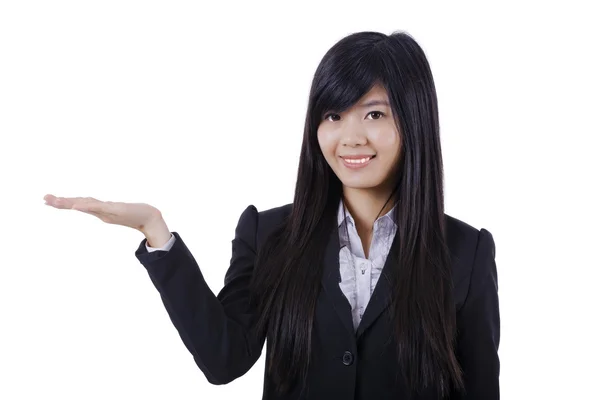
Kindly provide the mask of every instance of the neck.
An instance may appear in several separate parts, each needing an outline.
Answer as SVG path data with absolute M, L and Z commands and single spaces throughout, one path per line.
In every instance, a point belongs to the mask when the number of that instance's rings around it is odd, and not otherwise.
M 343 187 L 343 194 L 344 204 L 352 216 L 358 228 L 364 232 L 371 232 L 376 219 L 384 215 L 392 209 L 394 205 L 394 198 L 388 199 L 391 193 L 369 189 L 358 189 Z

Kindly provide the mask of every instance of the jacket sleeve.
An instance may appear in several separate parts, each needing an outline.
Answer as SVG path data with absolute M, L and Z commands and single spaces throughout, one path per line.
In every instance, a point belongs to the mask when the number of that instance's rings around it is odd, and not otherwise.
M 497 270 L 495 260 L 495 244 L 492 234 L 485 229 L 480 229 L 472 268 L 468 293 L 464 303 L 457 313 L 458 338 L 457 345 L 457 355 L 464 372 L 466 392 L 457 398 L 463 400 L 496 400 L 500 398 L 499 380 L 500 364 L 498 353 L 500 337 L 500 321 Z
M 145 245 L 146 239 L 142 240 L 135 255 L 147 271 L 151 280 L 158 291 L 168 314 L 183 342 L 210 383 L 215 384 L 226 384 L 246 373 L 260 357 L 265 340 L 264 336 L 257 341 L 252 339 L 250 329 L 255 317 L 254 312 L 249 305 L 249 285 L 253 270 L 256 253 L 256 235 L 258 223 L 258 211 L 252 204 L 244 210 L 239 219 L 232 244 L 232 255 L 230 265 L 225 276 L 225 285 L 216 297 L 207 284 L 193 256 L 178 233 L 174 231 L 175 240 L 172 248 L 168 251 L 159 250 L 152 252 L 148 252 Z

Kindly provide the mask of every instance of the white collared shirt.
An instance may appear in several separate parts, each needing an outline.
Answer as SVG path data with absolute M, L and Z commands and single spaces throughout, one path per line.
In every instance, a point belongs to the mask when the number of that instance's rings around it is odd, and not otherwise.
M 390 250 L 397 228 L 394 218 L 395 206 L 388 213 L 378 218 L 374 223 L 372 237 L 367 259 L 352 216 L 347 209 L 344 217 L 341 200 L 338 212 L 338 222 L 340 242 L 340 251 L 339 255 L 341 280 L 339 286 L 351 305 L 354 328 L 357 329 L 380 275 Z M 349 234 L 346 234 L 346 225 Z M 347 220 L 347 224 L 342 223 Z

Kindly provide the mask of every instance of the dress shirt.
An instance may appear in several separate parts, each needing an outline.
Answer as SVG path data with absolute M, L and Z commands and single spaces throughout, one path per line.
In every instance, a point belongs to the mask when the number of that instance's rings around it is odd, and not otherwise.
M 341 282 L 339 284 L 340 288 L 346 297 L 351 307 L 353 323 L 356 330 L 379 278 L 392 244 L 397 228 L 394 218 L 395 206 L 387 213 L 376 220 L 373 227 L 373 231 L 368 258 L 366 257 L 361 240 L 357 232 L 353 218 L 346 208 L 344 216 L 343 202 L 340 200 L 337 220 L 338 224 L 340 248 L 339 257 Z M 176 239 L 172 233 L 169 241 L 161 247 L 151 247 L 146 243 L 146 248 L 149 253 L 157 250 L 170 251 Z
M 341 281 L 339 286 L 351 305 L 353 324 L 356 330 L 379 278 L 392 244 L 397 228 L 394 218 L 395 206 L 387 213 L 377 219 L 374 223 L 371 242 L 367 258 L 365 254 L 361 240 L 358 234 L 353 218 L 346 208 L 345 219 L 341 201 L 338 211 L 338 221 L 340 244 L 340 252 L 339 257 Z M 346 225 L 348 233 L 346 235 Z

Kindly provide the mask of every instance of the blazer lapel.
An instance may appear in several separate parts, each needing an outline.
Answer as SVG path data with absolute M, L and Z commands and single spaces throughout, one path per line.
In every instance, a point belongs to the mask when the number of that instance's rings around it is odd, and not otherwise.
M 348 331 L 357 338 L 361 336 L 364 332 L 379 316 L 390 304 L 393 284 L 390 280 L 390 273 L 392 269 L 396 267 L 396 261 L 399 244 L 399 235 L 396 233 L 390 250 L 385 262 L 380 276 L 368 303 L 360 323 L 356 331 L 353 326 L 351 306 L 346 297 L 339 286 L 341 280 L 339 258 L 339 253 L 340 247 L 338 226 L 336 226 L 331 232 L 325 251 L 322 284 L 338 316 Z
M 397 261 L 397 256 L 399 244 L 398 233 L 395 234 L 391 247 L 380 276 L 377 282 L 356 332 L 357 340 L 364 332 L 379 316 L 390 304 L 393 285 L 390 275 L 391 270 L 396 267 Z
M 336 226 L 331 232 L 325 251 L 324 260 L 324 265 L 322 279 L 322 284 L 337 314 L 348 331 L 354 336 L 355 332 L 352 320 L 351 307 L 347 299 L 339 286 L 341 280 L 339 258 L 340 243 L 339 238 L 338 227 Z

